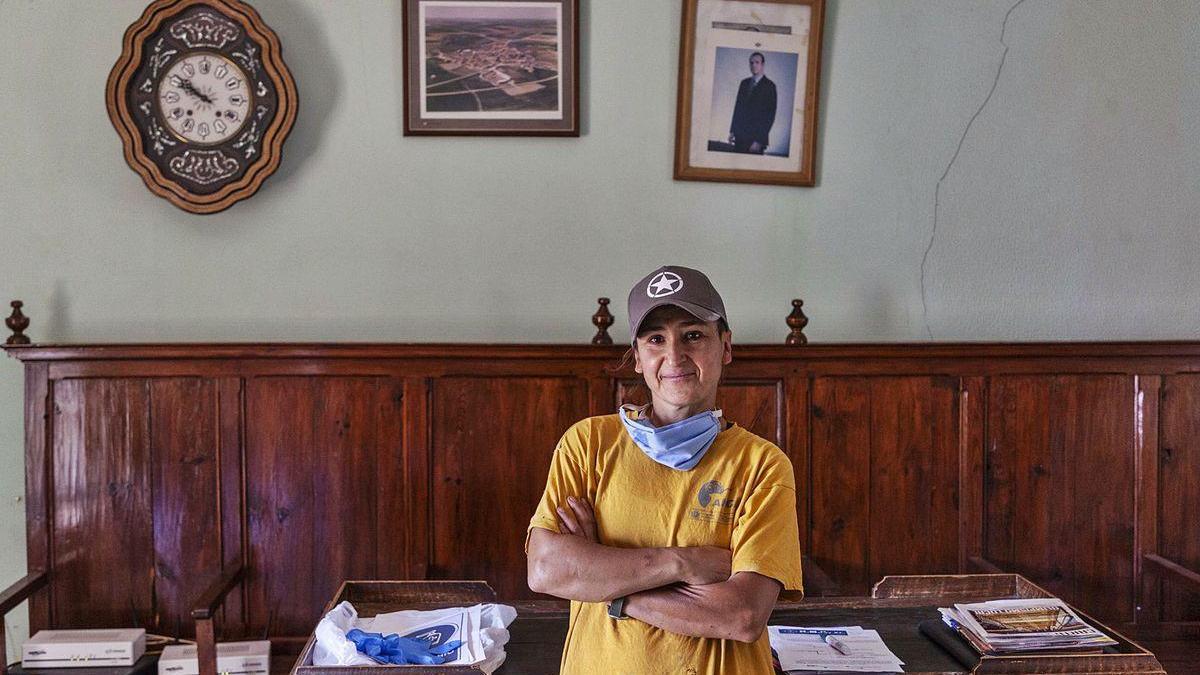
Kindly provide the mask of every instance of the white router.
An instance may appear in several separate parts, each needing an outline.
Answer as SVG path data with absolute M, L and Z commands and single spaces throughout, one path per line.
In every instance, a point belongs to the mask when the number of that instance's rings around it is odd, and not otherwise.
M 131 629 L 40 630 L 22 645 L 22 667 L 27 669 L 34 668 L 56 668 L 122 666 L 131 666 L 145 653 L 145 629 Z
M 216 644 L 217 658 L 217 670 L 220 675 L 268 675 L 270 670 L 270 641 L 260 641 L 229 642 Z M 164 649 L 158 663 L 158 675 L 198 675 L 199 669 L 196 645 L 168 645 Z

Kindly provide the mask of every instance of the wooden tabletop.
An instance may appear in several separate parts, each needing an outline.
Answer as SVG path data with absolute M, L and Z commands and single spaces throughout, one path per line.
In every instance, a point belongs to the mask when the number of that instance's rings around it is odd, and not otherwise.
M 856 625 L 877 630 L 890 649 L 905 663 L 905 672 L 928 674 L 961 674 L 967 672 L 957 661 L 919 633 L 916 627 L 921 620 L 939 617 L 936 606 L 886 606 L 891 603 L 878 602 L 880 606 L 860 607 L 781 607 L 774 612 L 770 621 L 771 625 L 817 626 Z M 511 638 L 506 648 L 507 660 L 496 675 L 554 675 L 558 673 L 561 654 L 567 628 L 567 612 L 533 611 L 518 606 L 519 616 L 510 627 Z

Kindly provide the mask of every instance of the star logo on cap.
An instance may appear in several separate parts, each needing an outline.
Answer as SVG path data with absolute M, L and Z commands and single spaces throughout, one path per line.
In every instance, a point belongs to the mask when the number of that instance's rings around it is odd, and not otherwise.
M 658 298 L 674 294 L 682 289 L 683 285 L 683 281 L 680 276 L 672 272 L 665 271 L 656 275 L 651 281 L 647 287 L 647 295 L 651 298 Z

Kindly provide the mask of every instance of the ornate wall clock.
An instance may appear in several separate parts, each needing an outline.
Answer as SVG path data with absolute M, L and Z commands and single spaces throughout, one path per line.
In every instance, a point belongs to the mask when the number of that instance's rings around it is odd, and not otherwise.
M 240 0 L 155 0 L 125 33 L 122 54 L 107 78 L 107 109 L 111 120 L 123 142 L 126 162 L 142 177 L 149 190 L 187 211 L 204 214 L 217 212 L 253 195 L 279 165 L 282 145 L 294 123 L 297 110 L 297 95 L 294 81 L 283 60 L 279 40 L 254 9 Z

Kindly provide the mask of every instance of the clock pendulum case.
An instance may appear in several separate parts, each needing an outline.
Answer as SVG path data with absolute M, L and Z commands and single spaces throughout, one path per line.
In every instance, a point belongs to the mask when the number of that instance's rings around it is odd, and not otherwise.
M 295 83 L 282 58 L 279 39 L 253 8 L 240 0 L 155 0 L 125 33 L 122 53 L 109 75 L 106 92 L 108 114 L 123 142 L 125 159 L 152 192 L 191 213 L 208 214 L 220 211 L 253 195 L 280 164 L 282 145 L 294 123 L 298 105 Z

